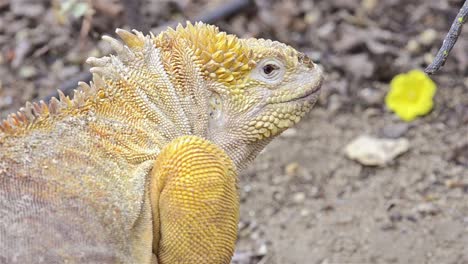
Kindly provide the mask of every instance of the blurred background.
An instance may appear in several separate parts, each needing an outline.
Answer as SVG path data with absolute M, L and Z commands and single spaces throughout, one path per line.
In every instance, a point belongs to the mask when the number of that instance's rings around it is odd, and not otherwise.
M 156 32 L 178 22 L 202 20 L 219 26 L 222 30 L 243 37 L 269 38 L 292 45 L 322 65 L 327 75 L 318 104 L 307 118 L 272 142 L 250 167 L 240 175 L 241 217 L 237 250 L 232 263 L 240 264 L 261 263 L 468 263 L 468 30 L 464 30 L 444 68 L 432 77 L 438 88 L 432 111 L 427 115 L 409 122 L 403 121 L 385 106 L 385 98 L 393 77 L 413 69 L 422 69 L 432 61 L 445 35 L 463 2 L 455 0 L 369 0 L 288 1 L 264 0 L 249 1 L 160 0 L 0 0 L 0 118 L 16 110 L 26 102 L 50 98 L 60 88 L 70 93 L 79 80 L 89 80 L 88 67 L 84 62 L 88 56 L 101 56 L 110 52 L 110 47 L 99 39 L 104 34 L 113 35 L 116 27 Z M 385 161 L 373 167 L 348 158 L 344 151 L 352 141 L 364 135 L 386 141 L 365 143 L 385 157 Z

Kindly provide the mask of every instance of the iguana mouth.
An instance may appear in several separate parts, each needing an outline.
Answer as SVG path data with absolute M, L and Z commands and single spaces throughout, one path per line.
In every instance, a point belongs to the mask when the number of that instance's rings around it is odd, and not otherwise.
M 320 86 L 318 86 L 311 89 L 309 90 L 304 93 L 304 94 L 292 99 L 285 101 L 285 103 L 288 102 L 305 101 L 309 101 L 311 98 L 316 97 L 317 97 L 321 89 L 320 90 Z
M 319 69 L 318 71 L 314 73 L 314 77 L 312 81 L 312 85 L 305 91 L 292 98 L 289 99 L 281 102 L 279 102 L 276 104 L 301 102 L 310 101 L 315 101 L 320 93 L 321 87 L 323 81 L 323 77 Z

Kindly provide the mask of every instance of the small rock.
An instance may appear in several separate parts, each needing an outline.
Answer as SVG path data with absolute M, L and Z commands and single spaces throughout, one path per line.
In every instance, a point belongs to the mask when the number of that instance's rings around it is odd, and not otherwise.
M 305 193 L 301 192 L 297 192 L 299 193 L 295 193 L 293 197 L 293 201 L 296 203 L 303 203 L 303 201 L 304 201 L 306 197 Z
M 398 124 L 394 124 L 388 125 L 382 128 L 381 133 L 382 136 L 386 138 L 390 138 L 394 139 L 402 137 L 409 129 L 409 125 L 405 123 L 400 123 Z
M 265 256 L 268 252 L 268 248 L 266 244 L 264 242 L 259 248 L 257 251 L 257 254 L 260 256 Z
M 408 214 L 404 217 L 406 217 L 406 220 L 410 221 L 415 223 L 419 221 L 418 220 L 416 216 L 417 215 L 412 214 Z
M 273 194 L 273 200 L 279 202 L 283 201 L 285 196 L 285 195 L 283 191 L 275 191 Z
M 391 211 L 389 214 L 389 220 L 392 222 L 398 222 L 402 220 L 403 218 L 402 214 L 400 212 L 396 211 Z
M 250 263 L 250 261 L 252 257 L 252 252 L 242 251 L 236 251 L 233 256 L 232 258 L 232 262 L 235 263 Z
M 335 209 L 335 207 L 331 204 L 326 204 L 319 210 L 324 211 L 334 211 Z
M 319 198 L 322 194 L 320 189 L 316 186 L 311 186 L 309 189 L 309 193 L 311 197 L 315 198 Z
M 273 184 L 276 185 L 282 184 L 285 180 L 287 180 L 286 176 L 285 178 L 284 175 L 276 175 L 278 176 L 273 176 L 272 181 Z
M 19 68 L 18 74 L 21 78 L 26 79 L 31 78 L 37 75 L 37 69 L 35 67 L 31 66 L 24 66 Z
M 297 130 L 294 128 L 290 128 L 286 130 L 280 135 L 283 137 L 288 138 L 293 137 L 297 135 Z
M 22 16 L 34 18 L 37 18 L 45 13 L 45 7 L 41 4 L 43 3 L 34 3 L 34 1 L 20 0 L 10 1 L 10 8 L 13 13 L 18 16 Z
M 310 215 L 310 211 L 307 209 L 303 209 L 300 211 L 300 215 L 303 217 L 309 216 Z
M 251 233 L 249 237 L 251 240 L 258 240 L 260 237 L 260 232 L 256 231 L 255 231 Z
M 329 23 L 325 23 L 325 24 L 318 28 L 317 33 L 318 37 L 323 38 L 327 37 L 328 36 L 334 32 L 335 32 L 336 28 L 336 23 L 330 22 Z
M 345 147 L 345 155 L 349 158 L 355 160 L 364 165 L 369 166 L 384 166 L 398 156 L 408 151 L 409 147 L 409 142 L 406 138 L 394 139 L 382 139 L 369 136 L 361 136 L 354 140 Z
M 407 44 L 406 46 L 406 50 L 410 52 L 412 54 L 416 54 L 420 52 L 421 51 L 421 47 L 420 43 L 416 40 L 414 39 L 410 39 Z
M 395 224 L 392 222 L 391 222 L 387 221 L 389 222 L 385 222 L 381 225 L 381 229 L 384 231 L 395 230 L 396 228 Z
M 367 78 L 371 77 L 374 73 L 376 67 L 374 61 L 372 61 L 367 53 L 362 53 L 346 56 L 344 56 L 343 61 L 343 68 L 352 75 L 355 79 Z M 360 67 L 356 67 L 357 64 Z
M 290 177 L 296 176 L 299 169 L 299 164 L 297 162 L 293 162 L 286 165 L 285 170 L 285 174 Z
M 335 113 L 336 112 L 342 107 L 343 103 L 339 96 L 335 94 L 334 94 L 330 96 L 328 100 L 328 111 Z
M 468 183 L 464 182 L 460 180 L 456 180 L 450 179 L 445 181 L 445 185 L 446 187 L 451 189 L 456 188 L 464 188 L 468 186 Z
M 433 44 L 437 38 L 437 32 L 435 29 L 429 28 L 422 32 L 418 37 L 419 42 L 423 44 L 424 45 L 428 46 Z
M 383 97 L 383 93 L 378 90 L 370 88 L 366 88 L 359 91 L 359 97 L 364 101 L 366 105 L 381 105 L 382 103 Z
M 251 192 L 252 188 L 252 186 L 247 184 L 245 185 L 244 185 L 242 189 L 243 189 L 243 192 L 247 193 Z
M 12 105 L 13 103 L 13 97 L 11 96 L 2 96 L 4 97 L 0 97 L 0 109 L 4 109 Z
M 370 11 L 374 10 L 374 9 L 377 5 L 378 0 L 362 0 L 362 5 L 365 10 L 369 12 Z
M 333 223 L 340 225 L 344 225 L 352 223 L 354 221 L 354 217 L 351 215 L 345 215 L 340 217 Z
M 320 16 L 319 12 L 315 11 L 316 12 L 312 11 L 311 12 L 307 12 L 304 17 L 304 22 L 310 25 L 311 24 L 315 24 L 318 20 L 319 22 Z
M 11 63 L 11 66 L 16 69 L 22 65 L 24 60 L 29 52 L 31 51 L 32 46 L 31 42 L 27 39 L 27 35 L 26 31 L 22 31 L 17 33 L 18 42 L 15 48 L 14 54 L 15 54 L 14 58 Z
M 434 56 L 435 55 L 429 52 L 427 53 L 425 53 L 423 57 L 424 63 L 429 64 L 433 62 L 435 58 Z
M 451 155 L 451 159 L 456 163 L 463 166 L 468 167 L 468 144 L 463 144 L 463 145 L 454 149 Z
M 432 203 L 423 203 L 418 205 L 413 209 L 417 212 L 423 215 L 435 215 L 440 212 L 440 210 L 437 206 Z

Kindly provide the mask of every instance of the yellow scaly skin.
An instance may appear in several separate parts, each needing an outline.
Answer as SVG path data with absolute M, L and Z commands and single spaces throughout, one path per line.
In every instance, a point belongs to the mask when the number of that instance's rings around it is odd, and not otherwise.
M 186 27 L 168 30 L 156 36 L 117 30 L 125 45 L 112 38 L 106 37 L 118 55 L 87 60 L 92 65 L 93 81 L 90 85 L 81 83 L 72 100 L 60 94 L 60 99 L 52 99 L 50 103 L 29 104 L 0 124 L 0 261 L 30 263 L 34 262 L 161 263 L 229 263 L 236 240 L 239 200 L 236 188 L 236 173 L 248 164 L 271 139 L 296 123 L 311 109 L 317 98 L 322 79 L 321 71 L 304 55 L 284 44 L 262 39 L 243 39 L 221 32 L 214 26 L 188 23 Z
M 155 168 L 164 168 L 160 170 L 155 170 L 153 175 L 150 196 L 153 209 L 153 219 L 165 219 L 159 223 L 155 224 L 153 232 L 156 243 L 153 247 L 161 263 L 229 263 L 234 249 L 239 217 L 239 199 L 237 189 L 237 179 L 234 165 L 229 157 L 218 147 L 206 140 L 192 136 L 183 136 L 170 143 L 157 158 Z M 191 227 L 202 227 L 203 230 L 195 231 L 196 237 L 193 232 L 187 232 Z M 209 243 L 199 243 L 204 241 L 209 241 Z

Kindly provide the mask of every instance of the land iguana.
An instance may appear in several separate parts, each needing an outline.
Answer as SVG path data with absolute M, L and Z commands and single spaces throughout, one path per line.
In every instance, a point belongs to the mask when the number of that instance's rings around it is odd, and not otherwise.
M 29 103 L 0 123 L 0 263 L 229 263 L 234 252 L 239 216 L 239 197 L 237 187 L 237 174 L 276 136 L 299 121 L 312 107 L 317 99 L 323 77 L 320 69 L 308 57 L 289 46 L 275 41 L 260 39 L 242 39 L 220 31 L 217 27 L 201 23 L 189 24 L 154 35 L 145 35 L 137 31 L 130 32 L 120 29 L 116 31 L 124 43 L 110 37 L 103 37 L 117 54 L 88 60 L 94 78 L 90 84 L 80 83 L 72 99 L 59 92 L 59 99 L 52 98 L 49 103 Z

